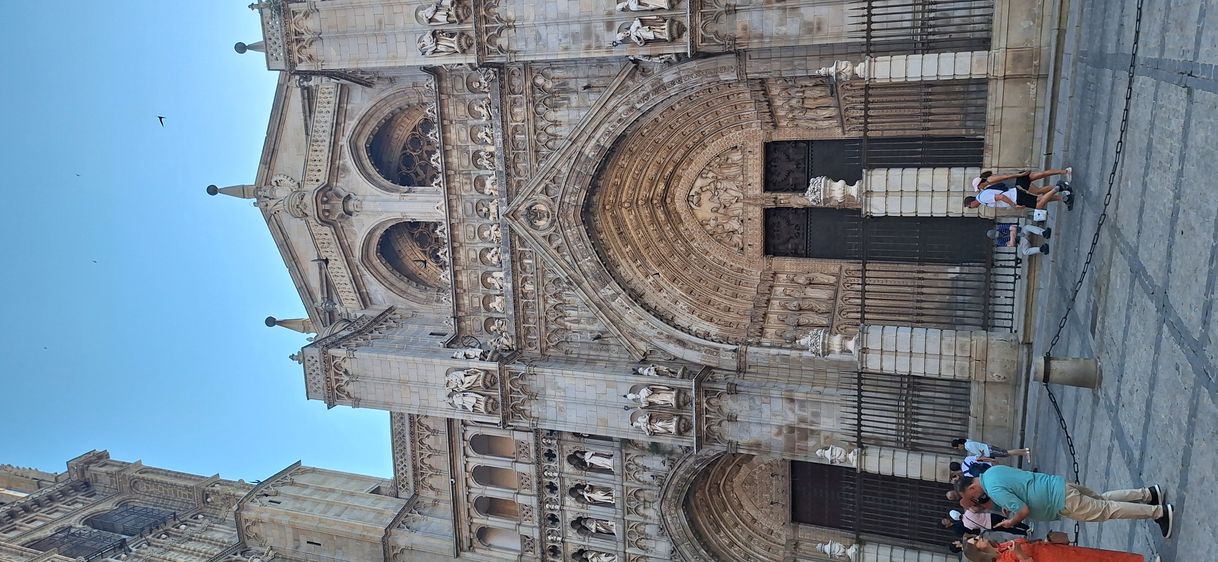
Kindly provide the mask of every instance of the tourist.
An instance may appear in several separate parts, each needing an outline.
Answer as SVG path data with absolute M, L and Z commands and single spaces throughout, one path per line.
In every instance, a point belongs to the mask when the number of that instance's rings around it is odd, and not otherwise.
M 996 245 L 1000 247 L 1014 247 L 1018 246 L 1018 250 L 1021 255 L 1048 254 L 1050 248 L 1047 242 L 1034 247 L 1030 241 L 1030 235 L 1038 235 L 1047 240 L 1051 237 L 1051 229 L 1032 225 L 1018 225 L 1012 224 L 1004 228 L 989 229 L 986 233 L 987 237 L 995 241 Z
M 1031 207 L 1044 210 L 1050 202 L 1064 201 L 1069 211 L 1073 206 L 1073 199 L 1068 182 L 1059 182 L 1056 186 L 1034 187 L 1030 185 L 1032 181 L 1060 174 L 1067 174 L 1069 170 L 1050 170 L 1043 172 L 1014 174 L 999 176 L 988 175 L 988 171 L 972 181 L 976 195 L 965 197 L 965 207 L 976 208 L 982 205 L 993 208 Z
M 983 537 L 970 537 L 963 546 L 964 556 L 972 562 L 1146 562 L 1141 554 L 1081 547 L 1068 544 L 1068 539 L 1064 533 L 1052 532 L 1049 539 L 1041 541 L 1029 541 L 1025 539 L 1019 539 L 1003 543 L 995 543 Z M 1157 555 L 1152 558 L 1152 562 L 1157 562 L 1161 559 Z
M 974 477 L 978 476 L 993 465 L 992 463 L 981 462 L 976 455 L 971 455 L 964 458 L 962 463 L 953 461 L 949 465 L 949 469 L 954 473 L 960 473 L 961 476 L 970 476 Z
M 943 528 L 952 530 L 953 534 L 958 538 L 963 537 L 967 531 L 967 530 L 963 523 L 958 519 L 953 519 L 948 517 L 941 518 L 940 524 Z
M 1030 461 L 1031 455 L 1031 449 L 1025 448 L 1008 450 L 991 445 L 983 442 L 962 438 L 958 438 L 951 441 L 951 446 L 956 449 L 966 452 L 971 456 L 976 456 L 978 461 L 991 464 L 997 463 L 997 459 L 1007 457 L 1012 455 L 1019 456 L 1023 456 Z
M 1027 519 L 1035 521 L 1053 521 L 1063 517 L 1081 521 L 1104 521 L 1116 519 L 1153 519 L 1166 539 L 1172 535 L 1175 507 L 1163 501 L 1162 491 L 1157 485 L 1145 488 L 1112 491 L 1098 494 L 1079 484 L 1069 483 L 1059 476 L 1026 471 L 1011 467 L 996 465 L 976 478 L 964 476 L 957 482 L 956 489 L 962 496 L 961 505 L 968 508 L 992 509 L 997 506 L 1009 514 L 1007 518 L 993 525 L 994 530 L 1010 529 Z
M 962 512 L 958 510 L 949 511 L 949 516 L 961 522 L 965 529 L 975 534 L 982 534 L 989 531 L 1005 532 L 1015 535 L 1027 535 L 1032 532 L 1032 525 L 1025 523 L 1021 523 L 1013 527 L 994 529 L 995 525 L 1006 518 L 1002 515 L 986 511 L 978 511 L 967 509 Z

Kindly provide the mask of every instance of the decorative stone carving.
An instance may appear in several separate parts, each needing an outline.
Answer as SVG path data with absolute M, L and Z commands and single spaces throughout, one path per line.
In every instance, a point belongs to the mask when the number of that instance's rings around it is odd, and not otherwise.
M 568 462 L 573 466 L 581 470 L 598 470 L 612 473 L 614 469 L 613 455 L 606 453 L 582 450 L 574 450 L 568 457 Z
M 672 387 L 661 385 L 646 385 L 633 392 L 623 395 L 623 397 L 633 402 L 638 403 L 641 407 L 646 408 L 651 405 L 656 405 L 667 406 L 675 408 L 679 407 L 679 398 L 678 391 Z
M 867 79 L 867 75 L 866 62 L 854 63 L 839 60 L 835 61 L 833 65 L 822 68 L 816 71 L 816 75 L 829 77 L 839 82 L 849 81 L 855 78 Z
M 639 46 L 644 46 L 652 42 L 667 42 L 673 39 L 673 22 L 666 18 L 658 16 L 645 16 L 635 18 L 627 28 L 620 31 L 616 34 L 616 39 L 612 42 L 612 46 L 618 46 L 628 41 L 632 41 Z
M 445 388 L 451 392 L 455 392 L 459 393 L 475 389 L 486 389 L 494 387 L 494 376 L 482 369 L 471 368 L 450 372 L 445 379 Z
M 499 247 L 479 249 L 479 260 L 483 265 L 498 266 L 502 264 L 501 251 Z M 487 236 L 491 236 L 489 228 L 483 232 L 485 232 Z M 502 272 L 494 272 L 500 274 L 502 279 Z M 500 287 L 496 287 L 496 289 L 502 289 L 501 285 Z
M 525 218 L 528 223 L 535 228 L 540 229 L 544 229 L 550 226 L 554 219 L 553 212 L 547 203 L 538 201 L 525 208 Z
M 484 310 L 500 314 L 505 312 L 506 300 L 504 295 L 488 295 L 483 297 L 482 302 Z
M 573 554 L 572 559 L 577 562 L 617 562 L 618 558 L 616 554 L 594 550 L 582 549 Z
M 859 449 L 852 449 L 849 451 L 837 445 L 831 445 L 818 449 L 814 452 L 816 456 L 827 461 L 831 464 L 842 464 L 857 467 L 858 458 L 860 453 Z
M 481 276 L 481 283 L 485 289 L 486 288 L 496 290 L 503 290 L 505 283 L 505 277 L 503 272 L 495 271 L 497 272 L 484 272 Z M 499 254 L 496 250 L 495 257 L 497 258 Z
M 417 44 L 421 55 L 431 57 L 458 54 L 464 53 L 472 44 L 472 39 L 463 32 L 439 30 L 432 30 L 419 37 Z
M 666 9 L 671 9 L 672 5 L 671 0 L 626 0 L 617 4 L 615 9 L 618 11 L 648 11 Z
M 585 483 L 578 483 L 569 490 L 569 495 L 578 501 L 592 505 L 611 506 L 615 505 L 615 497 L 614 490 L 611 488 Z
M 844 559 L 853 562 L 858 559 L 858 545 L 852 545 L 848 547 L 844 544 L 833 541 L 829 541 L 824 543 L 817 543 L 815 549 L 820 552 L 834 559 Z
M 423 23 L 429 25 L 441 25 L 461 23 L 464 19 L 465 15 L 454 0 L 435 0 L 433 4 L 421 7 L 416 10 L 416 19 L 419 23 Z
M 582 534 L 600 534 L 616 536 L 617 532 L 616 523 L 603 519 L 585 516 L 574 519 L 571 524 L 572 528 Z
M 861 181 L 849 184 L 842 180 L 832 180 L 824 175 L 809 179 L 809 185 L 803 196 L 814 206 L 840 206 L 851 204 L 857 205 Z
M 450 393 L 446 401 L 448 405 L 454 409 L 483 414 L 490 413 L 491 407 L 491 400 L 480 394 L 472 392 L 455 392 Z
M 696 178 L 687 199 L 695 217 L 711 237 L 738 252 L 744 252 L 744 191 L 746 183 L 743 161 L 744 153 L 740 146 L 733 146 L 710 161 Z
M 809 331 L 796 342 L 799 346 L 807 348 L 810 354 L 821 357 L 838 354 L 848 354 L 853 355 L 855 351 L 855 337 L 832 333 L 827 328 L 817 328 Z
M 489 351 L 478 348 L 464 348 L 453 352 L 452 358 L 457 359 L 486 360 L 490 354 Z

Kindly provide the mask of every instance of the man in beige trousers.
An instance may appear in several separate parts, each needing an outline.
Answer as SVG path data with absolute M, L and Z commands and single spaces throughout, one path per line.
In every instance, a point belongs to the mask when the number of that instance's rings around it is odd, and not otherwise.
M 1171 537 L 1174 518 L 1174 506 L 1164 502 L 1161 488 L 1156 485 L 1144 488 L 1111 491 L 1099 494 L 1083 486 L 1066 482 L 1064 478 L 1055 475 L 1035 473 L 1000 465 L 991 468 L 976 478 L 964 477 L 957 482 L 957 489 L 962 496 L 961 505 L 970 509 L 995 507 L 1003 509 L 1008 517 L 994 527 L 1013 527 L 1027 518 L 1037 521 L 1052 521 L 1064 517 L 1080 521 L 1104 521 L 1114 519 L 1151 519 L 1156 522 L 1165 538 Z

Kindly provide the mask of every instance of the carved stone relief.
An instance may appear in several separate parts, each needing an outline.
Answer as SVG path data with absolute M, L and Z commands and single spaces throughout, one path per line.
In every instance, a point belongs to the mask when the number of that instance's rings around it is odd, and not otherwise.
M 738 252 L 744 252 L 744 194 L 746 181 L 743 162 L 744 154 L 742 149 L 736 146 L 714 158 L 698 175 L 688 196 L 688 202 L 697 220 L 712 238 Z

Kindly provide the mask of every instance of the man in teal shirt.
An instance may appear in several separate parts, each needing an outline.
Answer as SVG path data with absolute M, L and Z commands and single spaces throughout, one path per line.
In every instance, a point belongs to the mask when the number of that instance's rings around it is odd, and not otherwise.
M 1008 518 L 995 526 L 1010 528 L 1029 518 L 1035 521 L 1054 521 L 1062 516 L 1080 521 L 1102 521 L 1114 519 L 1154 519 L 1166 539 L 1171 536 L 1175 507 L 1162 501 L 1163 495 L 1159 486 L 1126 490 L 1117 490 L 1098 494 L 1083 486 L 1067 482 L 1060 476 L 1030 472 L 1011 467 L 998 465 L 991 468 L 977 478 L 963 477 L 957 483 L 962 506 L 975 510 L 993 506 L 1005 511 Z

